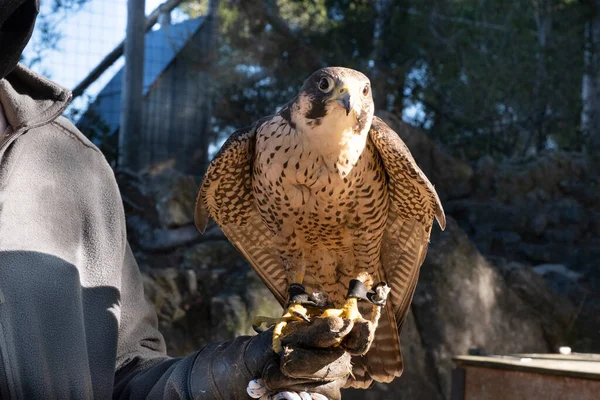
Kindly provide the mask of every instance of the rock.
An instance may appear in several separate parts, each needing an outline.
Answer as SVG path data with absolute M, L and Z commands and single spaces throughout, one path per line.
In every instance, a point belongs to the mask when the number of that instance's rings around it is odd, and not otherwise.
M 500 268 L 510 290 L 517 294 L 529 307 L 535 314 L 534 318 L 541 323 L 544 329 L 546 340 L 551 351 L 556 352 L 560 346 L 572 344 L 568 339 L 568 335 L 573 316 L 576 312 L 575 306 L 564 293 L 557 291 L 548 284 L 542 272 L 547 269 L 552 270 L 554 266 L 544 266 L 540 269 L 532 268 L 522 264 L 511 262 Z
M 581 225 L 583 221 L 585 213 L 582 206 L 573 198 L 562 198 L 554 203 L 550 208 L 548 214 L 554 225 L 562 226 L 567 225 Z
M 542 276 L 545 276 L 552 273 L 557 274 L 562 276 L 566 279 L 573 281 L 577 281 L 581 276 L 581 274 L 574 271 L 569 270 L 565 265 L 557 264 L 543 264 L 537 266 L 533 268 L 534 272 Z
M 164 169 L 157 172 L 134 173 L 129 171 L 118 171 L 117 176 L 127 218 L 128 236 L 134 247 L 138 246 L 148 252 L 168 251 L 197 240 L 200 235 L 193 223 L 197 185 L 193 177 L 189 175 L 185 175 L 173 169 Z
M 588 268 L 579 281 L 579 288 L 572 290 L 570 294 L 578 308 L 572 319 L 573 331 L 572 335 L 573 339 L 573 343 L 572 347 L 578 352 L 585 352 L 600 353 L 600 340 L 598 340 L 600 333 L 600 271 L 597 267 L 597 263 L 590 267 L 592 268 Z
M 260 279 L 256 273 L 251 269 L 246 272 L 244 299 L 248 307 L 248 315 L 251 322 L 256 316 L 276 317 L 280 317 L 284 311 L 273 295 Z
M 537 236 L 541 236 L 546 228 L 548 224 L 548 220 L 545 213 L 540 213 L 536 215 L 535 216 L 531 222 L 531 229 Z
M 510 203 L 513 198 L 522 196 L 529 192 L 536 191 L 542 191 L 553 197 L 561 194 L 562 182 L 576 180 L 589 175 L 589 166 L 585 159 L 578 153 L 556 152 L 548 152 L 530 160 L 511 160 L 503 163 L 498 169 L 494 178 L 496 194 L 501 201 Z
M 144 291 L 146 296 L 156 308 L 160 321 L 171 323 L 180 319 L 186 315 L 183 306 L 183 295 L 177 283 L 178 271 L 172 267 L 167 269 L 151 271 L 143 275 Z
M 512 207 L 494 200 L 473 199 L 468 199 L 450 201 L 443 203 L 447 214 L 458 215 L 463 222 L 468 222 L 472 233 L 476 235 L 480 229 L 485 233 L 493 231 L 502 231 L 519 233 L 523 231 L 528 224 L 527 214 L 519 207 Z
M 247 263 L 241 254 L 226 240 L 217 240 L 199 243 L 195 245 L 184 252 L 181 268 L 185 268 L 202 269 L 206 270 L 218 267 L 224 268 L 229 271 L 239 269 L 242 267 L 246 268 Z
M 136 217 L 143 219 L 143 223 L 153 226 L 158 225 L 158 216 L 155 205 L 156 201 L 147 177 L 129 170 L 120 169 L 115 171 L 115 175 L 118 183 L 127 219 L 129 225 L 129 219 Z M 135 240 L 137 236 L 138 232 L 134 231 L 130 238 Z
M 147 270 L 144 274 L 146 295 L 158 310 L 160 328 L 167 341 L 169 354 L 177 356 L 187 354 L 211 342 L 229 340 L 240 335 L 254 334 L 251 323 L 253 318 L 258 315 L 277 317 L 282 314 L 282 308 L 257 275 L 250 267 L 239 252 L 228 242 L 223 240 L 215 240 L 198 244 L 185 251 L 182 256 L 182 262 L 175 268 Z
M 147 252 L 162 252 L 169 251 L 196 241 L 202 236 L 194 225 L 185 226 L 169 229 L 162 228 L 150 229 L 146 231 L 138 237 L 137 245 Z
M 521 237 L 518 233 L 512 232 L 500 232 L 498 235 L 499 240 L 504 244 L 509 245 L 513 245 L 521 242 Z
M 453 219 L 449 217 L 446 231 L 432 239 L 427 258 L 421 269 L 421 273 L 413 301 L 413 310 L 423 345 L 433 362 L 440 388 L 445 397 L 449 398 L 452 357 L 461 354 L 466 354 L 470 348 L 482 348 L 491 354 L 502 354 L 520 352 L 544 352 L 549 350 L 544 327 L 537 315 L 537 311 L 531 308 L 508 287 L 500 273 L 486 261 Z
M 532 190 L 525 193 L 524 196 L 526 200 L 527 204 L 531 205 L 532 204 L 542 204 L 547 202 L 550 201 L 550 197 L 549 193 L 544 190 L 540 188 L 536 188 Z
M 240 335 L 252 333 L 251 323 L 248 318 L 248 310 L 240 295 L 219 295 L 212 298 L 210 306 L 210 315 L 214 316 L 211 327 L 215 336 L 213 340 L 217 341 L 222 340 L 230 340 Z
M 600 212 L 595 211 L 591 211 L 588 213 L 589 217 L 589 224 L 588 229 L 590 236 L 597 238 L 600 238 Z
M 477 164 L 473 181 L 474 191 L 472 196 L 443 202 L 446 212 L 457 219 L 460 225 L 474 241 L 479 249 L 487 256 L 499 256 L 529 264 L 558 263 L 573 268 L 595 261 L 593 239 L 600 236 L 600 213 L 595 211 L 597 205 L 593 201 L 599 180 L 596 173 L 578 153 L 549 152 L 539 157 L 528 160 L 507 160 L 503 162 L 495 162 L 488 157 L 482 158 Z
M 200 348 L 204 343 L 194 340 L 193 336 L 193 332 L 189 330 L 186 322 L 189 317 L 188 312 L 189 308 L 189 304 L 193 302 L 193 298 L 190 294 L 185 292 L 185 288 L 180 286 L 180 278 L 184 272 L 173 268 L 166 269 L 158 269 L 146 270 L 142 275 L 145 296 L 151 304 L 153 304 L 157 312 L 159 329 L 165 338 L 168 353 L 172 355 L 181 354 L 187 354 Z M 199 296 L 196 292 L 195 297 Z
M 173 169 L 169 169 L 151 178 L 156 200 L 156 208 L 161 226 L 167 228 L 178 227 L 193 223 L 193 218 L 198 187 L 193 176 L 180 173 Z
M 411 400 L 416 399 L 441 400 L 445 399 L 438 386 L 432 359 L 424 348 L 413 313 L 409 312 L 407 319 L 402 330 L 400 339 L 405 369 L 402 376 L 396 379 L 390 384 L 375 383 L 369 390 L 360 390 L 348 389 L 343 392 L 343 400 Z
M 561 243 L 559 244 L 568 243 L 573 243 L 577 241 L 580 237 L 581 233 L 577 227 L 571 226 L 566 226 L 562 228 L 552 229 L 546 229 L 543 235 L 547 242 L 554 243 Z
M 570 260 L 577 260 L 579 249 L 572 246 L 564 245 L 558 245 L 555 243 L 545 241 L 542 243 L 522 243 L 513 249 L 512 254 L 515 259 L 525 260 L 529 263 L 535 264 L 556 263 L 566 263 Z
M 494 192 L 494 178 L 497 168 L 497 164 L 493 158 L 489 155 L 486 155 L 477 161 L 473 181 L 476 188 L 476 195 L 480 197 L 490 197 Z

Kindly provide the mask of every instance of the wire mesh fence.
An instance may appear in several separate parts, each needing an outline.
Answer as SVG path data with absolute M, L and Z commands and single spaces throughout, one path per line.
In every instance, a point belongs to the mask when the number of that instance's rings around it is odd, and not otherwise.
M 386 109 L 426 131 L 459 157 L 474 162 L 487 153 L 495 158 L 531 156 L 551 149 L 582 150 L 587 142 L 595 138 L 588 114 L 597 109 L 597 96 L 587 95 L 595 90 L 597 38 L 589 32 L 600 31 L 600 18 L 593 19 L 589 2 L 573 2 L 512 0 L 508 2 L 431 2 L 388 2 L 388 12 L 378 10 L 374 2 L 320 1 L 319 2 L 281 1 L 145 0 L 147 17 L 162 4 L 181 3 L 171 13 L 163 13 L 146 35 L 144 51 L 144 114 L 140 145 L 142 164 L 151 166 L 166 160 L 195 173 L 204 169 L 214 140 L 273 112 L 292 98 L 306 76 L 325 65 L 342 65 L 361 70 L 371 77 L 377 109 Z M 23 62 L 66 87 L 75 90 L 76 99 L 66 113 L 103 151 L 113 163 L 117 161 L 119 128 L 122 114 L 123 72 L 122 42 L 125 37 L 128 0 L 41 0 L 42 8 L 33 39 L 25 53 Z M 207 17 L 210 4 L 220 4 L 218 35 Z M 375 34 L 375 26 L 384 26 L 387 31 Z M 99 73 L 89 75 L 103 65 Z
M 24 53 L 22 62 L 33 70 L 74 91 L 74 99 L 64 114 L 87 136 L 100 147 L 114 167 L 117 163 L 118 139 L 122 109 L 124 56 L 123 52 L 127 21 L 127 0 L 42 0 L 40 14 L 32 39 Z M 182 169 L 204 170 L 206 162 L 206 132 L 209 126 L 211 101 L 209 95 L 206 56 L 210 47 L 210 24 L 205 15 L 193 16 L 178 9 L 164 8 L 182 1 L 146 0 L 147 29 L 143 51 L 143 89 L 142 98 L 143 118 L 139 146 L 141 167 L 150 168 L 164 162 Z M 150 22 L 152 14 L 157 18 Z

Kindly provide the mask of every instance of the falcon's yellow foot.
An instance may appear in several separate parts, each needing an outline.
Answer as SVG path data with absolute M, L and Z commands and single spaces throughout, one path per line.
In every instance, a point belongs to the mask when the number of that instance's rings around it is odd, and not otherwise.
M 342 308 L 340 309 L 328 309 L 324 311 L 320 316 L 324 318 L 329 317 L 338 317 L 344 319 L 348 319 L 354 321 L 358 319 L 362 318 L 362 316 L 358 309 L 358 299 L 351 297 L 352 298 L 347 298 Z
M 278 323 L 280 319 L 278 318 L 262 316 L 257 316 L 253 318 L 252 323 L 253 328 L 259 333 L 264 332 Z
M 371 290 L 368 290 L 364 283 L 364 277 L 359 277 L 359 279 L 355 279 L 350 282 L 348 293 L 345 303 L 341 309 L 327 309 L 321 315 L 321 317 L 338 317 L 356 322 L 357 320 L 364 319 L 358 308 L 358 301 L 364 301 L 372 304 L 373 308 L 369 320 L 376 329 L 381 313 L 381 307 L 383 307 L 389 294 L 390 288 L 385 283 L 381 282 L 373 286 Z
M 355 321 L 363 318 L 358 308 L 358 299 L 353 297 L 346 298 L 346 301 L 341 309 L 327 309 L 322 313 L 320 317 L 326 318 L 327 317 L 337 317 L 350 320 L 354 322 Z M 333 347 L 340 345 L 344 338 L 344 337 L 337 339 L 337 343 Z
M 283 349 L 281 341 L 281 336 L 283 335 L 283 331 L 288 322 L 297 321 L 303 321 L 310 322 L 308 315 L 307 309 L 301 305 L 297 303 L 291 303 L 287 308 L 282 316 L 277 322 L 273 331 L 272 348 L 276 353 L 280 353 Z

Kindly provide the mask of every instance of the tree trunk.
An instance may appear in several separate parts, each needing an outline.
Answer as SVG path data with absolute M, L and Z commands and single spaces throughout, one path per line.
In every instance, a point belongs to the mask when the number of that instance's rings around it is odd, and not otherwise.
M 388 105 L 385 81 L 387 74 L 386 49 L 384 45 L 384 33 L 390 17 L 390 8 L 392 4 L 392 0 L 375 0 L 374 5 L 375 17 L 373 35 L 373 48 L 369 62 L 371 82 L 375 92 L 374 98 L 376 110 L 387 110 Z
M 184 151 L 184 157 L 177 167 L 188 173 L 198 176 L 203 175 L 206 171 L 210 162 L 209 155 L 209 145 L 214 138 L 212 133 L 211 120 L 213 113 L 215 94 L 215 87 L 213 83 L 214 67 L 217 63 L 217 44 L 220 18 L 219 13 L 219 0 L 208 0 L 208 9 L 196 49 L 197 53 L 201 55 L 201 61 L 198 65 L 199 70 L 194 79 L 204 92 L 197 102 L 196 109 L 202 116 L 197 130 L 198 134 L 188 138 L 190 149 Z
M 125 46 L 125 63 L 123 80 L 122 106 L 120 123 L 118 164 L 119 168 L 127 168 L 137 171 L 142 167 L 140 152 L 138 146 L 141 140 L 142 131 L 143 105 L 144 50 L 145 46 L 145 0 L 128 0 L 127 15 L 127 24 Z
M 551 38 L 552 24 L 552 0 L 541 0 L 536 2 L 534 14 L 535 19 L 538 43 L 538 51 L 536 57 L 537 71 L 534 89 L 535 99 L 535 114 L 533 132 L 535 132 L 536 140 L 535 147 L 537 152 L 541 151 L 545 148 L 547 136 L 546 129 L 546 116 L 548 105 L 548 82 L 547 59 L 547 52 Z M 529 150 L 526 147 L 525 151 Z
M 586 26 L 585 33 L 584 72 L 582 83 L 582 99 L 581 130 L 587 140 L 586 144 L 586 148 L 592 159 L 598 159 L 600 152 L 600 0 L 595 0 L 592 9 L 593 9 L 592 16 Z

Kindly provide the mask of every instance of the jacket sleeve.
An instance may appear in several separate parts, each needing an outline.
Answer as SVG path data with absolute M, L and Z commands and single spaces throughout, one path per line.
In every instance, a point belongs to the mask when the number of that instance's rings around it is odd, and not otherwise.
M 211 344 L 185 357 L 173 358 L 167 356 L 163 337 L 158 329 L 156 309 L 145 299 L 141 274 L 128 242 L 124 239 L 122 264 L 120 268 L 120 314 L 113 399 L 221 399 L 226 400 L 247 399 L 246 386 L 274 354 L 271 350 L 271 334 L 239 337 L 229 342 Z M 110 185 L 105 185 L 105 201 L 118 203 L 119 222 L 116 226 L 124 226 L 124 215 L 121 207 L 122 201 L 112 171 L 103 168 L 97 173 L 106 173 L 111 179 Z
M 141 274 L 127 242 L 122 202 L 113 172 L 101 153 L 69 122 L 61 118 L 49 125 L 33 129 L 21 136 L 0 154 L 0 284 L 5 300 L 0 305 L 0 323 L 5 333 L 21 339 L 0 341 L 0 351 L 11 355 L 12 359 L 0 359 L 0 367 L 8 365 L 12 376 L 11 390 L 25 398 L 43 397 L 44 393 L 69 393 L 78 398 L 105 398 L 126 399 L 149 398 L 163 399 L 242 398 L 230 394 L 234 391 L 242 392 L 258 368 L 246 361 L 249 345 L 257 340 L 247 337 L 225 344 L 211 345 L 186 357 L 172 358 L 166 355 L 164 340 L 158 329 L 156 312 L 144 297 Z M 45 368 L 29 368 L 39 364 L 43 358 Z M 255 365 L 265 364 L 261 358 Z M 0 393 L 3 382 L 0 376 Z
M 182 358 L 169 358 L 165 356 L 165 347 L 162 337 L 157 329 L 157 318 L 154 309 L 144 298 L 140 272 L 129 247 L 127 246 L 123 268 L 123 278 L 121 320 L 114 398 L 123 399 L 149 398 L 154 399 L 205 399 L 226 400 L 247 399 L 246 386 L 273 355 L 271 348 L 271 336 L 267 334 L 239 337 L 232 341 L 208 345 L 199 351 Z

